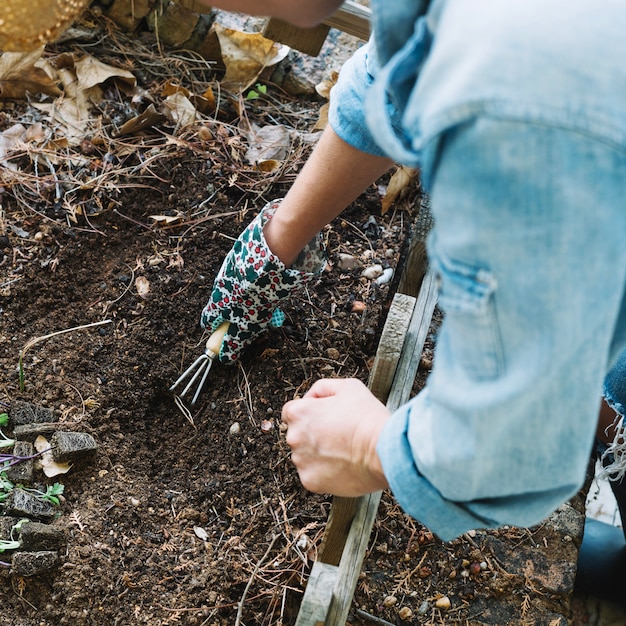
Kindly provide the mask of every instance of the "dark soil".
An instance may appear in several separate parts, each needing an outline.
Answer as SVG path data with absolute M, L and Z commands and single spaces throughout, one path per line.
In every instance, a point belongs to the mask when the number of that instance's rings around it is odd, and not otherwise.
M 8 404 L 20 398 L 50 408 L 67 429 L 91 433 L 100 445 L 96 458 L 75 465 L 68 474 L 48 481 L 38 472 L 37 483 L 61 482 L 66 486 L 55 524 L 66 530 L 67 544 L 57 569 L 40 577 L 22 578 L 2 569 L 0 624 L 25 626 L 177 624 L 194 625 L 266 625 L 293 624 L 330 508 L 330 498 L 309 494 L 300 485 L 281 431 L 281 405 L 303 392 L 319 377 L 354 376 L 366 381 L 395 285 L 378 285 L 338 266 L 339 253 L 353 254 L 365 266 L 377 263 L 399 268 L 417 196 L 415 191 L 398 208 L 381 217 L 379 188 L 373 187 L 326 229 L 331 265 L 321 280 L 286 305 L 287 323 L 259 339 L 236 366 L 214 365 L 204 394 L 189 419 L 177 407 L 167 388 L 203 349 L 199 317 L 222 259 L 237 235 L 266 201 L 283 195 L 307 153 L 306 146 L 296 151 L 283 174 L 269 181 L 233 157 L 236 131 L 217 131 L 208 143 L 198 137 L 200 125 L 187 130 L 179 145 L 163 149 L 163 156 L 137 180 L 128 176 L 100 194 L 102 210 L 87 209 L 70 219 L 65 208 L 43 196 L 30 207 L 16 200 L 16 189 L 4 187 L 0 212 L 0 336 L 1 399 Z M 402 512 L 389 494 L 384 495 L 354 602 L 350 623 L 478 624 L 483 623 L 565 624 L 559 616 L 567 612 L 567 593 L 552 587 L 540 564 L 535 573 L 508 562 L 512 546 L 522 562 L 554 537 L 548 528 L 477 533 L 446 545 Z M 300 118 L 300 130 L 313 125 L 320 102 L 298 102 L 281 100 L 284 124 Z M 19 354 L 30 339 L 104 320 L 110 323 L 51 337 L 27 350 L 24 361 L 25 387 L 20 389 L 18 371 Z M 4 106 L 4 129 L 28 113 L 27 105 Z M 572 546 L 556 542 L 549 559 L 570 559 Z M 434 347 L 429 337 L 419 381 L 424 380 Z M 266 108 L 250 108 L 247 115 L 267 124 Z M 155 215 L 178 215 L 179 221 L 167 226 L 150 218 Z M 149 292 L 143 298 L 137 292 L 137 278 L 148 280 Z M 175 135 L 165 124 L 145 140 L 163 139 L 159 131 Z M 104 157 L 100 149 L 90 156 L 96 169 Z M 238 120 L 224 111 L 224 130 Z M 365 302 L 366 310 L 353 312 L 353 301 Z M 372 215 L 380 229 L 364 227 Z M 435 604 L 445 595 L 451 606 Z

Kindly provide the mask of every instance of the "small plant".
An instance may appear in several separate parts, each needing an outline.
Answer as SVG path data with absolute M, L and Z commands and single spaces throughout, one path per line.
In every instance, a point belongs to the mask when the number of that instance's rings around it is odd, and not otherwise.
M 260 83 L 256 83 L 255 88 L 250 89 L 247 93 L 245 97 L 246 100 L 251 100 L 258 99 L 261 95 L 265 95 L 267 92 L 267 86 Z
M 0 554 L 8 550 L 14 550 L 20 548 L 21 542 L 14 538 L 14 534 L 17 530 L 19 532 L 23 524 L 29 521 L 27 518 L 23 518 L 13 525 L 10 532 L 8 540 L 0 540 Z M 0 564 L 5 566 L 10 565 L 0 561 Z
M 5 448 L 13 446 L 15 444 L 15 440 L 8 437 L 3 432 L 1 427 L 7 425 L 9 420 L 9 415 L 5 412 L 0 414 L 0 448 Z
M 6 476 L 6 472 L 0 472 L 0 502 L 4 501 L 8 497 L 10 493 L 14 488 L 15 486 Z
M 59 496 L 63 493 L 64 489 L 64 485 L 60 483 L 55 483 L 52 485 L 47 487 L 46 492 L 36 489 L 29 488 L 25 490 L 33 494 L 40 499 L 51 503 L 56 506 L 60 506 L 60 501 Z

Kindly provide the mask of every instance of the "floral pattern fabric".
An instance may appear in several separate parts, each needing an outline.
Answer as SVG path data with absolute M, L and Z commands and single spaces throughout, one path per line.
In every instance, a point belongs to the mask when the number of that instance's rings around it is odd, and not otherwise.
M 215 280 L 211 296 L 201 315 L 201 326 L 214 330 L 225 321 L 231 322 L 224 339 L 218 357 L 222 363 L 234 363 L 246 347 L 269 326 L 278 327 L 282 325 L 285 315 L 277 306 L 319 275 L 326 265 L 325 248 L 320 233 L 307 244 L 292 266 L 288 268 L 272 253 L 264 238 L 263 228 L 279 206 L 280 199 L 267 204 L 258 215 L 241 234 L 226 257 Z

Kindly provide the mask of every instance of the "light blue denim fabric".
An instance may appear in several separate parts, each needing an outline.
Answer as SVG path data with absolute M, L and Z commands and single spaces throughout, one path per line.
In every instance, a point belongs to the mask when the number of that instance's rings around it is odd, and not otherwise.
M 426 17 L 417 20 L 405 45 L 379 69 L 369 67 L 372 87 L 359 89 L 358 72 L 342 72 L 342 78 L 366 105 L 369 134 L 384 152 L 402 163 L 421 166 L 436 223 L 429 244 L 430 259 L 441 280 L 440 304 L 446 315 L 437 342 L 433 371 L 424 391 L 394 414 L 381 435 L 377 449 L 392 490 L 402 507 L 445 540 L 473 528 L 512 524 L 523 526 L 536 524 L 581 487 L 592 448 L 604 376 L 615 365 L 607 381 L 624 380 L 626 363 L 617 357 L 626 347 L 626 70 L 625 3 L 559 0 L 435 0 Z M 388 115 L 390 101 L 399 105 L 399 123 Z M 414 15 L 414 0 L 406 0 L 407 16 Z
M 379 147 L 373 138 L 366 123 L 363 97 L 364 91 L 370 87 L 373 81 L 373 74 L 377 71 L 378 65 L 375 48 L 371 41 L 356 51 L 354 55 L 342 67 L 339 80 L 331 91 L 329 110 L 329 124 L 340 138 L 363 152 L 379 156 L 386 156 L 385 151 Z M 396 133 L 400 131 L 400 118 L 398 110 L 390 104 L 385 104 L 386 117 Z

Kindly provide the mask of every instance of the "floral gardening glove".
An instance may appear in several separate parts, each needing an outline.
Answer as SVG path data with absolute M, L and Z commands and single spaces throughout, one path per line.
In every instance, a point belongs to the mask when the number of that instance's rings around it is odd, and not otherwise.
M 201 316 L 201 326 L 213 330 L 225 321 L 229 321 L 230 325 L 224 337 L 218 358 L 222 363 L 231 363 L 237 360 L 241 352 L 260 334 L 269 326 L 280 327 L 286 317 L 277 305 L 319 275 L 327 264 L 325 250 L 320 233 L 310 241 L 289 269 L 270 251 L 263 234 L 263 228 L 279 206 L 280 199 L 267 204 L 260 213 L 241 234 L 226 257 L 215 280 L 211 297 Z

